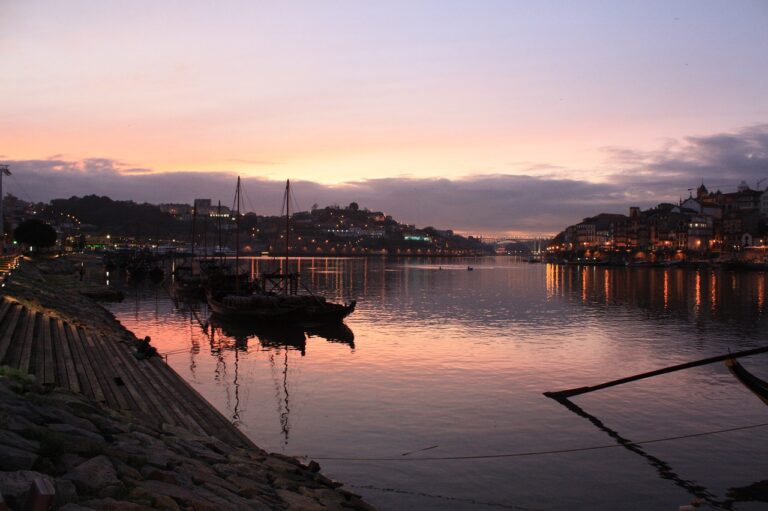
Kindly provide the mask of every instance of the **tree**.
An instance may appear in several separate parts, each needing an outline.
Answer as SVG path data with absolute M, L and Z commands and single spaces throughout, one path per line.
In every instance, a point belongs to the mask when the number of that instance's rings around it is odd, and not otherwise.
M 20 243 L 23 243 L 36 248 L 44 248 L 54 246 L 57 236 L 56 232 L 49 224 L 37 219 L 33 218 L 24 221 L 14 230 L 14 239 Z
M 352 211 L 357 211 L 359 210 L 359 206 L 358 203 L 354 202 L 353 202 L 349 205 L 348 209 Z

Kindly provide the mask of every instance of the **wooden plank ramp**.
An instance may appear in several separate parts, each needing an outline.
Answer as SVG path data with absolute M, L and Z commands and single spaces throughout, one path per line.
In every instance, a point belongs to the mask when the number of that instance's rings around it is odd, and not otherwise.
M 129 332 L 108 336 L 46 313 L 30 309 L 12 299 L 0 296 L 0 363 L 35 375 L 39 384 L 64 387 L 87 396 L 110 407 L 140 415 L 153 421 L 181 427 L 201 435 L 215 437 L 231 445 L 245 447 L 255 447 L 252 442 L 159 357 L 141 360 L 135 356 L 135 340 Z
M 0 337 L 0 364 L 8 364 L 7 357 L 13 336 L 17 328 L 23 307 L 19 304 L 14 304 L 12 307 L 12 311 L 7 320 L 3 324 L 2 334 Z

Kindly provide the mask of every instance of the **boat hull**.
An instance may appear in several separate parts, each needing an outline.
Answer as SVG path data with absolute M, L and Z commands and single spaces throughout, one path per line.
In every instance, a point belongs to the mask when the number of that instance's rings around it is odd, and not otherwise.
M 732 358 L 725 360 L 726 365 L 733 375 L 745 386 L 758 397 L 768 406 L 768 382 L 765 381 L 753 375 L 744 368 L 739 362 Z
M 281 304 L 278 300 L 273 304 L 246 304 L 239 306 L 226 303 L 209 292 L 206 297 L 210 308 L 215 315 L 225 318 L 268 323 L 288 323 L 292 322 L 312 324 L 316 323 L 320 324 L 340 322 L 355 310 L 356 301 L 344 305 L 324 302 L 301 304 Z

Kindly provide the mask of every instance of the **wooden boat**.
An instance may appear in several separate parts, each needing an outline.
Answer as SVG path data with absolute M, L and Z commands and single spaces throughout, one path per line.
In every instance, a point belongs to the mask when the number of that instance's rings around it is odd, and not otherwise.
M 752 392 L 761 399 L 764 403 L 768 405 L 768 382 L 765 381 L 753 375 L 749 372 L 734 358 L 729 358 L 724 362 L 733 375 L 745 386 Z
M 271 273 L 264 274 L 261 282 L 251 283 L 235 274 L 234 286 L 211 286 L 206 292 L 207 301 L 213 313 L 221 317 L 247 321 L 270 322 L 335 323 L 340 322 L 355 310 L 356 302 L 341 304 L 330 302 L 323 297 L 311 294 L 305 295 L 298 295 L 298 273 Z M 240 181 L 238 177 L 237 189 L 235 198 L 237 226 L 235 231 L 237 237 L 236 246 L 235 269 L 239 266 Z M 285 267 L 288 268 L 288 241 L 290 230 L 290 182 L 286 186 L 286 256 Z

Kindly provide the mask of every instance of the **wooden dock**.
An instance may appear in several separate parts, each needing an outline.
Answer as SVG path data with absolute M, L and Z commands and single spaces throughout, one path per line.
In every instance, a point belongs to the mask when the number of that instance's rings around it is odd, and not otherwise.
M 252 448 L 256 446 L 159 357 L 140 360 L 133 355 L 135 349 L 133 336 L 127 331 L 109 337 L 85 327 L 71 324 L 57 317 L 29 309 L 11 297 L 0 297 L 0 364 L 34 375 L 40 384 L 66 388 L 74 392 L 81 393 L 100 403 L 163 423 L 184 428 L 194 433 L 213 436 L 231 445 Z

